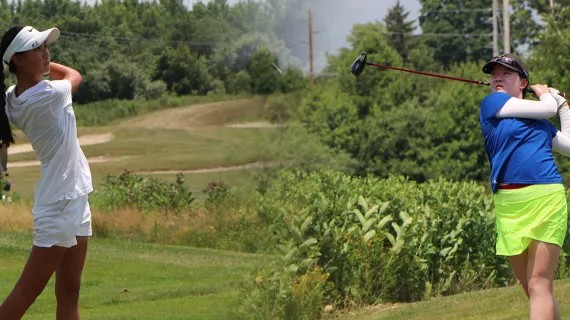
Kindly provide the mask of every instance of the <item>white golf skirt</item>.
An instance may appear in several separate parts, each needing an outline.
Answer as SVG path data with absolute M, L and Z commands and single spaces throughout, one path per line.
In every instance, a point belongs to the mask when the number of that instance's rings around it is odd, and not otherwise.
M 88 200 L 88 194 L 76 199 L 68 200 L 62 200 L 51 204 L 34 206 L 32 211 L 34 218 L 34 245 L 40 247 L 46 247 L 59 246 L 68 248 L 77 245 L 76 236 L 92 236 L 91 216 L 91 212 Z

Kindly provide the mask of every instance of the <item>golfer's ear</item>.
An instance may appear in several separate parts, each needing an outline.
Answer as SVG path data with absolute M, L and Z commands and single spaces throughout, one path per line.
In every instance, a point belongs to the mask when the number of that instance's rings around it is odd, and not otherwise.
M 24 56 L 16 54 L 12 57 L 12 64 L 13 62 L 15 66 L 18 67 L 22 66 L 24 62 L 22 61 Z
M 521 81 L 521 89 L 523 89 L 527 87 L 528 84 L 529 86 L 529 80 L 525 78 L 524 77 Z

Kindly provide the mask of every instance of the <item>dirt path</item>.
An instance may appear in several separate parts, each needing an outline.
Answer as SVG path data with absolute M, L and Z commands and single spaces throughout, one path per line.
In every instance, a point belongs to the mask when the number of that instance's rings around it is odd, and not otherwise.
M 234 122 L 238 119 L 242 119 L 252 114 L 259 114 L 263 112 L 264 102 L 264 98 L 257 98 L 253 99 L 245 99 L 230 101 L 224 101 L 191 106 L 187 107 L 180 107 L 162 110 L 122 121 L 119 126 L 124 127 L 139 127 L 151 129 L 155 128 L 160 129 L 193 129 L 201 127 L 219 127 Z
M 98 144 L 106 143 L 113 140 L 115 138 L 113 134 L 107 133 L 108 134 L 92 135 L 85 135 L 79 137 L 79 142 L 81 146 L 91 145 Z M 16 144 L 8 148 L 8 154 L 11 155 L 22 153 L 33 152 L 33 148 L 32 148 L 31 144 Z M 15 162 L 11 162 L 10 167 L 14 167 Z
M 151 174 L 155 175 L 168 174 L 175 174 L 179 173 L 190 174 L 209 173 L 216 172 L 222 172 L 240 170 L 245 170 L 257 168 L 261 168 L 271 166 L 275 166 L 280 164 L 280 162 L 255 162 L 248 164 L 224 167 L 218 167 L 197 169 L 185 170 L 168 170 L 146 171 L 135 171 L 132 173 L 138 174 L 142 174 L 147 175 Z
M 162 110 L 149 114 L 125 120 L 120 123 L 119 127 L 139 127 L 151 129 L 196 129 L 202 127 L 222 127 L 240 129 L 253 129 L 276 128 L 281 126 L 262 121 L 242 122 L 235 123 L 239 119 L 243 119 L 249 115 L 263 112 L 264 104 L 264 99 L 260 98 L 247 99 L 209 103 L 187 107 L 181 107 Z M 173 174 L 180 173 L 193 174 L 244 170 L 278 165 L 280 163 L 255 162 L 248 164 L 224 167 L 218 167 L 181 170 L 162 170 L 133 172 L 139 174 Z M 85 135 L 78 138 L 81 146 L 107 143 L 115 138 L 112 133 L 96 135 Z M 12 145 L 8 150 L 8 155 L 33 152 L 31 144 Z M 10 168 L 40 166 L 40 161 L 18 161 L 9 163 Z M 126 158 L 112 158 L 100 156 L 88 158 L 88 162 L 92 164 L 123 160 Z
M 286 125 L 283 125 L 273 124 L 269 122 L 263 122 L 259 121 L 257 122 L 253 122 L 237 123 L 225 125 L 225 127 L 242 129 L 246 129 L 269 128 L 275 128 L 286 127 Z
M 10 162 L 9 164 L 9 168 L 28 167 L 36 166 L 40 166 L 40 161 L 35 160 L 37 161 L 22 161 Z M 87 158 L 89 164 L 100 163 L 101 163 L 112 161 L 116 161 L 123 160 L 126 158 L 111 158 L 100 156 L 102 157 L 97 157 Z

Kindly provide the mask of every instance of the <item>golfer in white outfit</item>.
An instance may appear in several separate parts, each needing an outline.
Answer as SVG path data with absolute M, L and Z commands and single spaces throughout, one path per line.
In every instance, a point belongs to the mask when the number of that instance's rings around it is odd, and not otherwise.
M 60 32 L 55 27 L 41 32 L 30 26 L 17 26 L 7 30 L 0 43 L 0 56 L 9 69 L 17 78 L 17 84 L 6 89 L 2 70 L 0 88 L 5 97 L 0 100 L 1 113 L 0 118 L 0 138 L 4 147 L 9 147 L 14 140 L 9 128 L 9 121 L 22 130 L 30 142 L 41 165 L 41 176 L 34 191 L 34 239 L 31 252 L 20 278 L 11 293 L 0 306 L 0 320 L 21 319 L 54 273 L 56 274 L 57 319 L 79 319 L 79 309 L 78 305 L 81 277 L 87 250 L 87 238 L 92 235 L 91 224 L 91 214 L 88 202 L 88 194 L 93 190 L 90 169 L 77 138 L 76 120 L 72 106 L 72 95 L 78 88 L 82 80 L 81 74 L 73 69 L 50 61 L 50 54 L 47 46 L 59 38 Z M 44 75 L 48 76 L 53 80 L 41 80 Z

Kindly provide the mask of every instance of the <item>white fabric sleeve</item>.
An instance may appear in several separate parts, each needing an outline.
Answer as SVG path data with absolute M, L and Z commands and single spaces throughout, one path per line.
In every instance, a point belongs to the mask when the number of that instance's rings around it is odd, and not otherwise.
M 57 116 L 61 113 L 63 109 L 72 103 L 71 83 L 67 80 L 53 80 L 49 82 L 51 86 L 50 104 L 50 108 L 53 114 Z
M 540 96 L 540 101 L 536 101 L 523 99 L 513 98 L 509 99 L 502 108 L 497 111 L 496 116 L 498 118 L 516 118 L 539 119 L 547 119 L 557 115 L 557 103 L 553 96 L 549 93 L 545 93 Z
M 553 150 L 565 156 L 570 157 L 570 138 L 561 132 L 559 130 L 556 135 L 552 140 L 552 146 Z
M 560 120 L 561 128 L 560 132 L 561 131 L 565 136 L 570 137 L 570 108 L 568 104 L 564 104 L 559 108 L 558 112 Z

